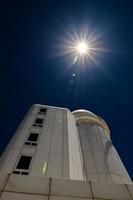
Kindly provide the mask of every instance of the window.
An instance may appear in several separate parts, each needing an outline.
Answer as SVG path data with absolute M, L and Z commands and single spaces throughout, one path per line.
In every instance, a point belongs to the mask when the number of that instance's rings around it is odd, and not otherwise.
M 13 171 L 14 174 L 20 174 L 20 172 L 18 171 Z
M 28 156 L 22 155 L 19 159 L 19 160 L 16 166 L 14 172 L 13 170 L 13 174 L 26 175 L 30 174 L 29 173 L 29 169 L 32 158 L 32 156 Z
M 30 173 L 26 172 L 23 172 L 20 174 L 24 175 L 28 175 Z
M 40 108 L 39 114 L 41 114 L 45 115 L 47 111 L 47 108 Z
M 26 142 L 25 141 L 25 145 L 29 145 L 36 146 L 37 144 L 37 142 L 39 135 L 38 133 L 30 133 L 30 134 Z
M 43 123 L 43 119 L 39 118 L 37 118 L 35 122 L 37 124 L 42 124 Z
M 32 157 L 30 156 L 21 156 L 18 163 L 16 167 L 16 169 L 20 169 L 19 170 L 21 169 L 28 170 L 29 168 Z
M 40 112 L 45 113 L 46 113 L 47 109 L 46 108 L 42 108 L 41 107 Z
M 28 136 L 28 141 L 30 141 L 37 142 L 37 141 L 39 134 L 34 133 L 30 133 L 29 138 Z
M 38 127 L 42 127 L 43 121 L 43 119 L 41 118 L 37 118 L 34 124 L 32 125 Z

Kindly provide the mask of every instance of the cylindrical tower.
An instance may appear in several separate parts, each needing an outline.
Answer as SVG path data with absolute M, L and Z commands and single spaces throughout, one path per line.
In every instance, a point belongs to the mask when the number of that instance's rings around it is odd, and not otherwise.
M 89 111 L 85 110 L 77 110 L 72 113 L 75 117 L 77 127 L 77 131 L 79 135 L 80 145 L 81 145 L 81 149 L 83 160 L 83 167 L 85 176 L 87 180 L 99 182 L 105 182 L 110 183 L 108 182 L 119 183 L 132 183 L 132 182 L 119 156 L 115 148 L 112 143 L 110 136 L 110 132 L 108 127 L 105 121 L 98 116 Z

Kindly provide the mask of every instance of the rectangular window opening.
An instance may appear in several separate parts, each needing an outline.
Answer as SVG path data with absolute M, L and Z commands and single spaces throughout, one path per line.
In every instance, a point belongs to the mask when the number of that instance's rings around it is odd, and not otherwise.
M 25 145 L 30 145 L 32 143 L 28 142 L 25 142 Z
M 35 122 L 35 124 L 37 124 L 42 125 L 43 121 L 43 119 L 39 118 L 37 118 Z
M 13 171 L 13 174 L 20 174 L 20 172 L 18 171 Z
M 18 163 L 16 167 L 16 169 L 21 169 L 28 170 L 29 168 L 32 157 L 33 156 L 21 156 Z
M 31 143 L 32 146 L 37 146 L 37 143 Z
M 21 172 L 21 175 L 28 175 L 30 173 L 26 172 Z
M 30 133 L 30 134 L 27 141 L 33 142 L 37 142 L 39 134 L 34 133 Z
M 46 113 L 47 112 L 47 108 L 41 108 L 40 111 L 42 113 Z

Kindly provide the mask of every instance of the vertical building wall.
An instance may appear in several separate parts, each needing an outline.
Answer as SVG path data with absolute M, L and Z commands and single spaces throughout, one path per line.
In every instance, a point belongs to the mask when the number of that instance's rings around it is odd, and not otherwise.
M 69 150 L 69 159 L 70 173 L 70 177 L 71 179 L 80 180 L 84 180 L 84 171 L 82 159 L 82 153 L 80 148 L 79 137 L 78 133 L 76 129 L 75 119 L 71 112 L 69 112 L 68 115 L 68 138 L 69 146 L 68 144 Z
M 12 173 L 15 166 L 22 150 L 24 146 L 25 140 L 26 142 L 26 136 L 27 138 L 30 132 L 30 129 L 32 125 L 35 118 L 35 113 L 36 111 L 31 108 L 27 114 L 26 115 L 22 122 L 15 133 L 11 139 L 0 159 L 0 172 L 5 173 Z
M 109 130 L 106 124 L 103 120 L 92 113 L 88 111 L 82 110 L 78 110 L 72 113 L 75 115 L 75 116 L 79 135 L 81 148 L 83 157 L 83 162 L 86 176 L 87 180 L 96 181 L 96 182 L 117 183 L 131 183 L 131 180 L 125 168 L 122 163 L 120 158 L 113 145 L 111 141 L 110 136 Z
M 56 108 L 49 107 L 47 110 L 46 119 L 45 119 L 40 138 L 36 151 L 33 162 L 31 171 L 31 175 L 43 176 L 54 177 L 65 178 L 69 178 L 69 168 L 68 153 L 67 149 L 68 141 L 67 133 L 68 135 L 67 126 L 67 111 L 66 109 Z
M 70 178 L 69 171 L 69 164 L 68 131 L 67 114 L 68 110 L 66 109 L 52 107 L 39 105 L 33 105 L 25 117 L 15 134 L 11 140 L 1 158 L 0 163 L 0 171 L 4 173 L 11 173 L 22 174 L 34 176 L 45 176 L 63 178 Z M 18 169 L 16 167 L 21 157 L 22 156 L 30 156 L 31 160 L 30 165 L 28 170 L 24 169 L 25 170 Z M 34 133 L 38 134 L 38 139 L 36 144 L 30 145 L 28 139 L 30 133 Z M 43 124 L 41 125 L 36 124 L 36 119 L 43 119 Z M 40 108 L 46 108 L 47 110 L 45 114 L 40 112 Z

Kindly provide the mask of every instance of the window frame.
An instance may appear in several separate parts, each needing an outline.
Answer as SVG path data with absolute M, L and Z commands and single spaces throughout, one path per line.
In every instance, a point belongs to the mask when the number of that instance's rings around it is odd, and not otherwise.
M 30 132 L 30 133 L 27 138 L 25 142 L 25 145 L 28 146 L 37 146 L 40 136 L 40 133 L 38 133 Z M 37 134 L 38 136 L 37 141 L 28 140 L 28 138 L 29 138 L 31 134 Z
M 33 160 L 33 155 L 29 154 L 23 154 L 19 155 L 19 156 L 15 165 L 14 169 L 13 170 L 13 174 L 27 175 L 29 175 L 29 173 L 30 173 Z M 22 156 L 26 156 L 24 157 L 28 156 L 26 157 L 31 157 L 30 164 L 29 163 L 29 168 L 27 169 L 21 169 L 23 168 L 19 169 L 18 170 L 17 166 Z
M 34 123 L 40 125 L 42 125 L 44 120 L 43 118 L 38 118 L 40 117 L 36 118 Z M 37 119 L 39 121 L 40 120 L 42 122 L 37 122 Z
M 46 107 L 40 107 L 38 114 L 45 115 L 46 115 L 47 111 L 48 108 Z M 44 113 L 42 110 L 41 112 L 41 109 L 45 109 Z
M 42 128 L 44 123 L 44 118 L 36 117 L 35 121 L 34 119 L 33 127 L 35 127 Z M 37 118 L 38 119 L 42 119 L 42 123 L 40 124 L 36 123 Z

